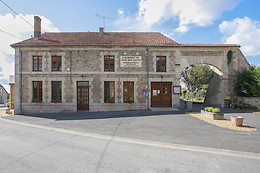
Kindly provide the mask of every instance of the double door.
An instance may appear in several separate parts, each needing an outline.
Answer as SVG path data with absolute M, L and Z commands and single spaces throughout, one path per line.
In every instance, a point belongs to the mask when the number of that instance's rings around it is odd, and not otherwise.
M 172 107 L 172 89 L 171 91 L 172 86 L 172 82 L 152 82 L 151 85 L 151 104 L 152 107 Z

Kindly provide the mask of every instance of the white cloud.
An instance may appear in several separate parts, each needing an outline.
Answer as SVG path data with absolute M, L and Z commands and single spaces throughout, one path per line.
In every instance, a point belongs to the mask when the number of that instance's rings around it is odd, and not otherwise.
M 189 28 L 186 26 L 179 26 L 178 28 L 173 31 L 177 32 L 182 33 L 188 32 Z
M 121 7 L 118 11 L 118 15 L 124 15 L 124 11 Z
M 223 41 L 224 42 L 228 44 L 233 43 L 241 45 L 242 50 L 246 56 L 256 56 L 260 55 L 260 21 L 256 21 L 246 17 L 243 18 L 237 18 L 231 21 L 224 21 L 219 25 L 219 29 L 222 34 L 224 34 Z
M 136 27 L 141 26 L 141 28 L 135 28 L 141 30 L 145 29 L 149 30 L 154 27 L 163 24 L 164 22 L 173 20 L 179 22 L 179 25 L 175 32 L 188 32 L 190 25 L 201 26 L 207 26 L 212 24 L 214 20 L 218 19 L 222 14 L 223 12 L 228 11 L 234 8 L 238 5 L 241 0 L 159 0 L 142 0 L 138 3 L 139 9 L 137 14 L 131 17 Z M 120 18 L 118 22 L 120 28 L 124 22 L 124 20 L 124 18 Z M 129 20 L 129 16 L 125 18 L 125 19 L 125 20 Z
M 33 35 L 33 27 L 24 22 L 20 17 L 16 15 L 14 16 L 11 14 L 8 14 L 4 15 L 0 15 L 1 30 L 5 31 L 15 36 L 19 38 L 17 38 L 8 35 L 2 32 L 0 32 L 0 41 L 1 39 L 0 46 L 0 84 L 4 84 L 3 85 L 8 91 L 9 89 L 9 84 L 8 86 L 9 79 L 9 75 L 13 75 L 14 73 L 14 49 L 10 47 L 10 43 L 11 44 L 21 41 L 21 40 L 17 39 L 20 38 L 25 39 L 30 38 L 31 35 Z M 42 27 L 41 27 L 43 32 L 48 31 L 59 31 L 52 23 L 51 21 L 43 16 L 39 16 L 42 20 Z M 29 22 L 29 23 L 34 24 L 34 15 L 24 15 L 20 14 L 23 18 Z

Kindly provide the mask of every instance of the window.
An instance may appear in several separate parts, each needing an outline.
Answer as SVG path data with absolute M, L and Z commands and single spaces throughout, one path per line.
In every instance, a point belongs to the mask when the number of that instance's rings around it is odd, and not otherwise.
M 108 55 L 106 56 L 104 56 L 104 71 L 114 71 L 114 58 L 115 60 L 114 56 Z
M 156 59 L 156 71 L 159 72 L 166 72 L 166 57 L 164 56 L 157 56 Z
M 62 62 L 61 61 L 61 56 L 52 56 L 52 71 L 61 71 Z
M 40 56 L 33 56 L 33 71 L 42 71 L 42 57 Z
M 62 82 L 60 81 L 52 81 L 52 102 L 54 103 L 58 103 L 62 102 Z
M 33 81 L 33 99 L 32 101 L 36 103 L 38 103 L 42 102 L 42 82 L 40 81 Z
M 124 82 L 123 85 L 123 99 L 124 103 L 134 103 L 134 82 Z
M 107 103 L 114 103 L 115 101 L 115 83 L 112 81 L 105 81 L 104 84 L 104 102 Z

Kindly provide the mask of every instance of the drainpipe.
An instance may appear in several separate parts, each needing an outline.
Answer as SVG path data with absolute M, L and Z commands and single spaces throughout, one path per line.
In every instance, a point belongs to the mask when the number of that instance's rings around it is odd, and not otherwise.
M 70 51 L 70 82 L 72 85 L 72 51 Z
M 19 55 L 20 67 L 19 71 L 20 85 L 19 92 L 20 90 L 20 114 L 22 114 L 22 53 L 19 47 Z
M 146 50 L 147 62 L 147 109 L 149 110 L 150 109 L 149 104 L 149 92 L 150 94 L 149 89 L 149 51 L 148 46 Z

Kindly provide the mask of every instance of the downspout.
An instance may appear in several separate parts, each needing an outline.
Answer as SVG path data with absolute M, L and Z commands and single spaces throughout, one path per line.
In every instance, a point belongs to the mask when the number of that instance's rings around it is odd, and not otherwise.
M 22 114 L 22 53 L 20 49 L 20 46 L 19 48 L 19 55 L 20 67 L 19 71 L 20 85 L 19 92 L 20 90 L 20 114 Z
M 148 46 L 146 50 L 147 62 L 147 110 L 151 109 L 150 108 L 149 105 L 149 92 L 150 94 L 149 87 L 149 51 Z
M 70 51 L 70 82 L 72 85 L 72 51 Z

